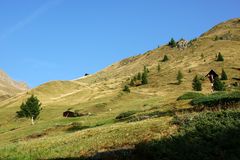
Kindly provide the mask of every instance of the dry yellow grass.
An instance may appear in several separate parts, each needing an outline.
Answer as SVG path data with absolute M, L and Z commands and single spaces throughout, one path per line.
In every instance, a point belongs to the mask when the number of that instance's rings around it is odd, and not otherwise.
M 239 67 L 240 57 L 240 42 L 238 39 L 240 36 L 240 19 L 235 19 L 223 23 L 215 27 L 197 39 L 187 48 L 183 50 L 167 46 L 163 46 L 150 51 L 144 54 L 128 58 L 120 62 L 118 62 L 95 74 L 77 80 L 69 81 L 55 81 L 44 84 L 26 93 L 11 98 L 0 103 L 0 113 L 5 116 L 0 116 L 0 157 L 9 155 L 16 151 L 15 158 L 18 154 L 30 160 L 32 156 L 36 158 L 47 158 L 77 156 L 103 150 L 129 146 L 142 141 L 157 138 L 171 134 L 175 131 L 175 128 L 168 123 L 172 118 L 168 116 L 131 123 L 114 123 L 115 117 L 120 113 L 131 110 L 135 110 L 145 113 L 153 111 L 168 111 L 174 108 L 184 108 L 189 107 L 187 101 L 176 102 L 177 97 L 184 93 L 192 90 L 192 80 L 196 74 L 204 77 L 213 68 L 219 75 L 223 67 L 230 78 L 226 82 L 227 86 L 234 82 L 233 77 L 240 77 L 239 71 L 232 69 L 232 67 Z M 33 93 L 38 96 L 43 105 L 43 110 L 40 118 L 35 126 L 31 126 L 28 120 L 24 120 L 14 119 L 15 113 L 19 108 L 20 104 Z M 81 122 L 82 125 L 93 127 L 86 130 L 71 133 L 67 133 L 63 130 L 55 130 L 42 138 L 38 139 L 22 140 L 26 137 L 35 133 L 40 133 L 49 128 L 53 128 L 59 125 L 69 125 L 73 122 Z M 149 77 L 149 84 L 137 87 L 131 87 L 131 94 L 126 94 L 121 91 L 123 86 L 128 83 L 130 78 L 142 71 L 145 64 L 150 70 Z M 86 113 L 90 112 L 92 116 L 68 119 L 62 117 L 62 112 L 69 108 Z M 182 71 L 184 78 L 181 85 L 176 85 L 176 78 L 178 70 Z M 210 93 L 210 85 L 207 79 L 203 83 L 203 93 Z M 215 62 L 215 55 L 221 52 L 225 60 L 222 62 Z M 170 60 L 166 62 L 161 62 L 164 55 L 168 55 Z M 215 40 L 216 36 L 223 36 L 231 39 Z M 156 72 L 158 63 L 161 67 L 160 73 Z M 29 158 L 26 154 L 31 150 L 32 154 Z

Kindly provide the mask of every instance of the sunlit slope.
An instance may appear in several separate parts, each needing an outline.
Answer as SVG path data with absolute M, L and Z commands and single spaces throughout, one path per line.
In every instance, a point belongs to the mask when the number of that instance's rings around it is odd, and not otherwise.
M 137 93 L 163 95 L 172 94 L 172 92 L 177 95 L 186 90 L 191 90 L 191 82 L 194 76 L 197 74 L 204 76 L 212 69 L 216 70 L 220 74 L 222 68 L 233 77 L 238 77 L 238 71 L 232 69 L 232 67 L 239 67 L 240 58 L 239 54 L 240 48 L 240 41 L 236 40 L 236 38 L 231 39 L 231 37 L 238 37 L 240 34 L 240 19 L 235 19 L 222 23 L 205 33 L 200 37 L 190 42 L 189 47 L 185 49 L 172 48 L 168 46 L 164 46 L 154 49 L 143 54 L 128 58 L 114 64 L 93 75 L 88 76 L 75 81 L 55 81 L 44 84 L 32 90 L 27 93 L 12 99 L 6 101 L 0 104 L 16 107 L 31 94 L 36 94 L 45 106 L 53 107 L 55 104 L 67 108 L 83 103 L 100 98 L 116 96 L 121 89 L 123 85 L 128 83 L 128 79 L 132 77 L 143 70 L 143 66 L 147 66 L 150 69 L 149 84 L 145 86 L 136 87 L 132 88 L 132 91 Z M 184 73 L 184 82 L 179 86 L 174 84 L 176 81 L 176 75 L 179 69 Z M 220 37 L 230 32 L 232 36 L 226 40 L 215 40 L 216 36 Z M 216 62 L 216 55 L 220 52 L 224 57 L 224 62 Z M 166 62 L 160 62 L 165 54 L 171 59 Z M 204 85 L 204 90 L 209 92 L 209 85 L 207 80 Z M 159 63 L 161 67 L 161 72 L 157 73 L 157 66 Z
M 105 149 L 130 146 L 144 140 L 149 140 L 170 134 L 176 130 L 168 126 L 168 122 L 172 119 L 172 115 L 166 115 L 160 118 L 146 120 L 133 123 L 115 123 L 115 117 L 123 112 L 130 111 L 135 111 L 139 114 L 146 114 L 157 111 L 164 112 L 168 112 L 180 107 L 189 107 L 188 102 L 182 101 L 176 101 L 177 97 L 186 92 L 192 91 L 192 81 L 196 74 L 204 79 L 205 75 L 212 69 L 220 75 L 223 68 L 230 79 L 224 82 L 228 86 L 237 81 L 232 78 L 240 78 L 240 72 L 232 68 L 240 68 L 240 42 L 238 38 L 240 35 L 240 19 L 234 19 L 218 25 L 201 36 L 189 42 L 188 47 L 184 49 L 174 48 L 165 45 L 142 54 L 122 60 L 94 74 L 76 80 L 68 81 L 54 81 L 43 84 L 31 90 L 0 102 L 0 113 L 5 116 L 0 116 L 0 139 L 3 145 L 11 142 L 16 148 L 30 148 L 33 144 L 41 154 L 44 150 L 40 149 L 45 147 L 53 150 L 58 147 L 62 154 L 58 153 L 46 153 L 50 158 L 60 156 L 65 157 L 73 155 L 78 155 L 79 150 L 89 153 L 95 151 L 91 146 L 96 145 L 96 139 L 100 140 L 99 145 L 95 146 L 95 150 L 105 150 Z M 35 94 L 41 100 L 43 109 L 39 118 L 35 126 L 31 126 L 28 120 L 14 118 L 21 103 L 27 99 L 31 94 Z M 124 85 L 129 84 L 129 80 L 139 72 L 143 72 L 143 66 L 147 66 L 149 70 L 149 84 L 136 87 L 130 87 L 131 93 L 127 94 L 122 91 Z M 77 110 L 90 116 L 68 119 L 63 117 L 62 113 L 68 109 Z M 90 127 L 86 130 L 72 133 L 67 130 L 74 122 L 81 123 L 81 125 Z M 203 89 L 202 93 L 211 93 L 209 80 L 205 78 L 203 82 Z M 179 85 L 177 85 L 176 75 L 180 69 L 184 76 L 183 82 Z M 224 56 L 224 62 L 216 62 L 216 56 L 219 52 Z M 25 138 L 36 133 L 42 133 L 44 138 Z M 77 148 L 76 152 L 63 151 L 62 144 L 64 144 L 71 149 Z M 164 54 L 169 57 L 169 61 L 162 62 Z M 158 73 L 157 66 L 160 65 L 161 70 Z M 225 35 L 231 33 L 230 37 Z M 123 137 L 129 137 L 125 140 Z

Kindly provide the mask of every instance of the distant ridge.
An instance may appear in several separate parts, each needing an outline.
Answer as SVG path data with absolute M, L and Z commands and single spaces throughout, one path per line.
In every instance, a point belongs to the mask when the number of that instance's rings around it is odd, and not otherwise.
M 26 84 L 22 82 L 18 82 L 9 77 L 4 71 L 0 69 L 0 101 L 17 94 L 18 93 L 28 90 L 29 88 Z

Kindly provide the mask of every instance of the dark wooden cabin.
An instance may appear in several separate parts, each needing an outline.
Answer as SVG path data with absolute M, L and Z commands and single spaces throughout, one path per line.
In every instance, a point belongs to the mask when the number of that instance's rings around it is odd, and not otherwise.
M 215 78 L 220 76 L 213 70 L 212 70 L 205 76 L 208 77 L 211 83 L 213 83 Z
M 75 117 L 75 113 L 71 111 L 67 111 L 63 112 L 63 117 Z

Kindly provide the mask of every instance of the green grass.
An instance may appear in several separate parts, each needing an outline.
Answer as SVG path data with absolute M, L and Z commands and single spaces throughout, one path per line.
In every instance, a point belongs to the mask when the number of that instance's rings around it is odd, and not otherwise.
M 229 85 L 235 81 L 230 77 L 238 77 L 239 72 L 230 68 L 239 66 L 239 58 L 240 42 L 228 40 L 214 41 L 213 39 L 217 34 L 221 35 L 230 30 L 232 35 L 238 34 L 239 26 L 235 24 L 231 21 L 219 26 L 219 30 L 214 29 L 192 42 L 191 46 L 183 50 L 166 46 L 161 47 L 150 51 L 146 54 L 139 55 L 135 57 L 131 57 L 116 63 L 95 74 L 82 79 L 71 81 L 55 81 L 44 84 L 28 92 L 9 99 L 5 100 L 0 103 L 0 113 L 5 116 L 0 116 L 0 159 L 41 159 L 78 157 L 87 155 L 91 156 L 99 152 L 106 152 L 117 149 L 128 148 L 133 148 L 137 144 L 154 140 L 160 141 L 163 137 L 173 136 L 179 126 L 170 122 L 175 115 L 174 112 L 179 116 L 184 113 L 176 110 L 186 109 L 187 117 L 200 113 L 189 113 L 187 109 L 191 107 L 188 101 L 176 101 L 177 98 L 187 92 L 192 91 L 192 80 L 196 74 L 203 77 L 213 68 L 219 74 L 223 67 L 229 76 L 229 80 L 225 81 L 228 90 L 238 90 L 240 89 Z M 22 102 L 26 100 L 33 93 L 39 97 L 43 105 L 43 109 L 40 115 L 40 118 L 33 127 L 29 119 L 16 119 L 15 114 Z M 125 94 L 121 92 L 123 86 L 126 85 L 127 80 L 139 72 L 141 72 L 144 65 L 150 70 L 149 75 L 149 84 L 137 87 L 131 87 L 131 93 Z M 202 97 L 194 92 L 185 94 L 181 99 L 189 99 L 193 98 L 196 104 L 216 102 L 217 97 L 224 98 L 225 92 Z M 81 113 L 91 113 L 87 116 L 72 118 L 66 118 L 62 117 L 62 113 L 70 108 L 77 110 Z M 203 89 L 202 93 L 206 95 L 211 92 L 211 87 L 209 81 L 205 78 L 202 85 Z M 176 85 L 176 77 L 178 69 L 182 71 L 184 75 L 183 81 L 180 85 Z M 225 58 L 224 62 L 215 62 L 215 54 L 219 52 L 223 53 Z M 119 122 L 114 119 L 123 112 L 128 120 Z M 159 62 L 166 53 L 171 60 L 165 63 Z M 161 68 L 159 73 L 156 66 L 160 63 Z M 226 30 L 225 25 L 232 26 Z M 138 111 L 134 114 L 128 111 Z M 200 58 L 203 53 L 204 58 Z M 199 99 L 204 101 L 199 103 Z
M 204 159 L 211 160 L 220 159 L 235 160 L 240 158 L 240 133 L 240 114 L 239 110 L 237 111 L 230 111 L 212 112 L 202 113 L 192 118 L 179 119 L 177 125 L 181 124 L 180 125 L 179 133 L 169 138 L 165 138 L 146 143 L 142 143 L 136 146 L 135 159 L 147 159 L 156 160 L 160 159 L 173 160 L 200 160 Z

